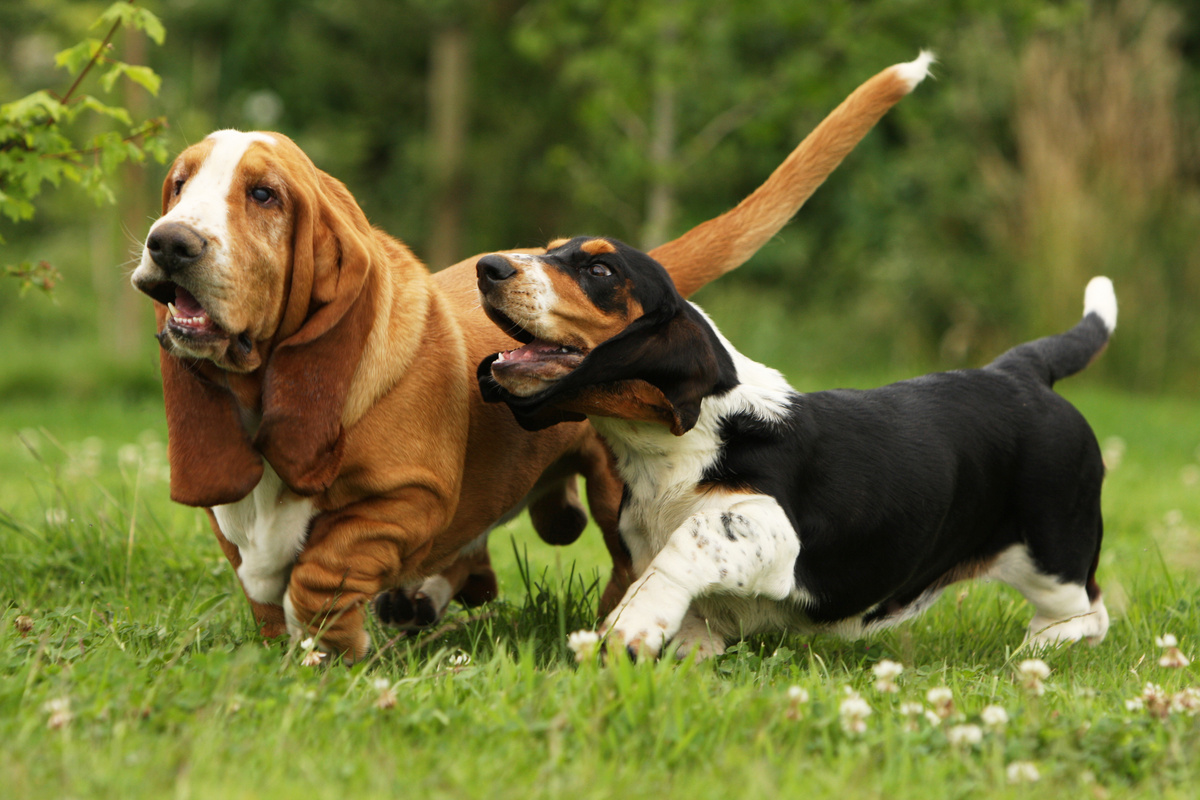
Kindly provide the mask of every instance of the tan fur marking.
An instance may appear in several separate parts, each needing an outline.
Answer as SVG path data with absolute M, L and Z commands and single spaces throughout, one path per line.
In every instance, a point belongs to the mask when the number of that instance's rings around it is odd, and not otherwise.
M 599 255 L 607 253 L 615 253 L 617 248 L 608 241 L 601 239 L 595 239 L 584 243 L 580 247 L 580 249 L 592 255 Z
M 618 311 L 606 313 L 597 308 L 575 280 L 570 276 L 555 269 L 546 269 L 546 275 L 554 289 L 557 301 L 547 314 L 549 325 L 544 326 L 546 337 L 553 341 L 587 350 L 592 349 L 618 334 L 633 321 L 644 313 L 640 305 L 629 297 L 627 286 L 625 290 L 626 301 L 624 307 Z
M 546 246 L 547 251 L 555 249 L 565 244 L 571 240 L 568 238 L 556 238 L 548 243 Z
M 562 410 L 579 413 L 618 418 L 623 420 L 655 423 L 665 425 L 677 436 L 684 433 L 681 421 L 674 407 L 662 392 L 652 384 L 639 380 L 629 380 L 593 386 L 560 406 Z

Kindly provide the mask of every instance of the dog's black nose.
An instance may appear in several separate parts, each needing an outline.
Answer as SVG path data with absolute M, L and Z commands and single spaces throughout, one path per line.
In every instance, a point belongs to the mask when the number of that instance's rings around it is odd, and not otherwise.
M 481 282 L 498 283 L 510 278 L 518 272 L 503 256 L 492 254 L 480 258 L 477 263 L 477 276 Z
M 207 240 L 195 230 L 181 223 L 172 222 L 157 226 L 146 241 L 146 248 L 154 262 L 168 274 L 173 274 L 195 263 L 204 253 L 207 246 Z

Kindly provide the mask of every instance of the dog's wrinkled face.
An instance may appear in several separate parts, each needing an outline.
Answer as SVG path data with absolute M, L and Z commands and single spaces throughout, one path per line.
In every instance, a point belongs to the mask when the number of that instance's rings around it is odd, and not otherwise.
M 293 247 L 293 202 L 286 179 L 286 153 L 270 134 L 220 131 L 184 151 L 175 161 L 163 186 L 164 214 L 149 230 L 140 264 L 132 275 L 133 286 L 167 307 L 160 340 L 164 347 L 181 356 L 210 360 L 219 367 L 240 373 L 256 369 L 263 360 L 258 345 L 271 339 L 280 323 Z
M 478 284 L 486 313 L 495 323 L 525 346 L 501 353 L 491 367 L 493 377 L 504 389 L 520 397 L 534 396 L 576 369 L 593 349 L 622 331 L 643 314 L 643 307 L 634 289 L 634 273 L 644 268 L 645 255 L 615 240 L 591 237 L 552 241 L 544 255 L 492 254 L 480 259 L 477 265 Z

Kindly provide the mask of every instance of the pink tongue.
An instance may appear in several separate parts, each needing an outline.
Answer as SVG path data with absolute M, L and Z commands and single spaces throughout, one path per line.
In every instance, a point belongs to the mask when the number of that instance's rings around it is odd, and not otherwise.
M 515 361 L 536 360 L 540 354 L 558 349 L 558 346 L 541 340 L 534 340 L 534 341 L 520 348 L 506 353 L 505 361 Z
M 202 315 L 206 315 L 206 311 L 191 293 L 181 287 L 176 286 L 176 291 L 175 306 L 182 316 L 191 317 Z

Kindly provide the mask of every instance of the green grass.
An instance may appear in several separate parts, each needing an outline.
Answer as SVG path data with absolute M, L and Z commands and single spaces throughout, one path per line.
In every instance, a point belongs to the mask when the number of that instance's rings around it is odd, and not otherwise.
M 1155 637 L 1171 631 L 1188 654 L 1200 656 L 1200 486 L 1200 418 L 1192 401 L 1130 396 L 1080 381 L 1062 387 L 1092 422 L 1110 455 L 1124 449 L 1105 486 L 1106 542 L 1099 575 L 1115 618 L 1107 640 L 1098 649 L 1075 645 L 1043 656 L 1053 671 L 1039 697 L 1015 679 L 1029 606 L 999 585 L 963 584 L 951 588 L 929 614 L 885 635 L 855 643 L 824 637 L 758 637 L 711 663 L 574 664 L 562 633 L 589 626 L 606 555 L 594 530 L 568 549 L 542 545 L 523 519 L 493 534 L 492 545 L 503 599 L 485 608 L 456 612 L 439 628 L 416 639 L 397 639 L 375 627 L 376 655 L 364 665 L 303 667 L 297 646 L 259 641 L 241 592 L 199 512 L 170 504 L 161 470 L 162 410 L 154 401 L 14 402 L 0 407 L 0 647 L 0 792 L 6 797 L 495 797 L 958 797 L 962 796 L 1191 797 L 1200 775 L 1200 718 L 1176 712 L 1163 719 L 1125 707 L 1151 681 L 1174 693 L 1198 684 L 1196 667 L 1160 668 Z M 936 728 L 920 717 L 912 731 L 899 707 L 944 684 L 955 693 L 955 715 Z M 957 725 L 976 724 L 988 704 L 1003 705 L 1011 720 L 975 745 L 950 743 L 946 732 Z M 843 731 L 839 709 L 849 685 L 874 709 L 862 734 Z M 898 695 L 876 692 L 870 667 L 885 657 L 905 664 Z M 1032 761 L 1042 777 L 1036 784 L 1010 785 L 1005 768 L 1014 761 Z M 53 727 L 51 702 L 68 702 L 70 721 Z M 395 706 L 380 708 L 381 680 L 395 696 Z M 33 631 L 23 635 L 14 624 L 20 614 L 33 619 Z M 804 705 L 788 699 L 792 685 L 810 693 Z

